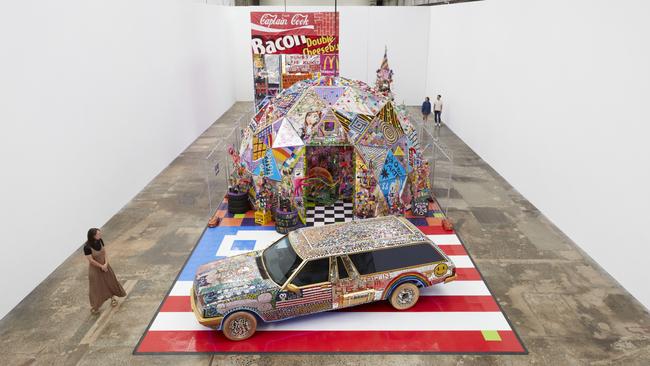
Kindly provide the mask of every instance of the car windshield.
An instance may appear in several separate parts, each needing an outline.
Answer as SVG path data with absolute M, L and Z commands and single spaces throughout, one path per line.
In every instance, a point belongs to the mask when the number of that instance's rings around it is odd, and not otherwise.
M 284 237 L 266 249 L 265 249 L 262 255 L 264 264 L 267 271 L 272 280 L 281 286 L 286 282 L 296 268 L 301 264 L 302 260 L 295 252 L 290 244 L 287 236 Z

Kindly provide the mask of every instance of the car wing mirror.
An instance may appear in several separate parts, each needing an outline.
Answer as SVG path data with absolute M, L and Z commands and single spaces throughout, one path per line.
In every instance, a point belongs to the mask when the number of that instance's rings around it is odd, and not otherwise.
M 294 293 L 299 294 L 300 292 L 300 290 L 296 285 L 292 284 L 288 284 L 286 287 L 286 289 Z

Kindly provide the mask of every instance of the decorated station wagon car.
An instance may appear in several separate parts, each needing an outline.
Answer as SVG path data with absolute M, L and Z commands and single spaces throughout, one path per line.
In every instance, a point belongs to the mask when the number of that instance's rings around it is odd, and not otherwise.
M 417 303 L 421 288 L 456 279 L 455 265 L 434 243 L 405 218 L 389 216 L 346 223 L 299 229 L 290 233 L 265 249 L 214 261 L 199 268 L 193 286 L 191 299 L 194 312 L 200 324 L 222 330 L 229 340 L 245 340 L 254 334 L 259 320 L 269 322 L 387 299 L 398 310 L 408 309 Z

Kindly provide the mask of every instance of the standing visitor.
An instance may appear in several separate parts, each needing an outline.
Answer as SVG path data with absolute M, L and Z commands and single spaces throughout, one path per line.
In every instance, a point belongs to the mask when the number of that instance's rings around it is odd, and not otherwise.
M 437 95 L 437 97 L 434 103 L 434 118 L 435 126 L 437 127 L 441 127 L 441 114 L 443 106 L 443 103 L 441 99 L 441 95 Z
M 431 113 L 431 105 L 429 97 L 426 97 L 425 100 L 422 105 L 421 110 L 423 117 L 423 122 L 427 122 L 428 118 L 428 117 Z
M 91 307 L 91 314 L 95 315 L 99 313 L 99 309 L 106 300 L 111 299 L 111 306 L 116 307 L 117 301 L 114 296 L 122 297 L 126 296 L 126 292 L 118 281 L 112 269 L 109 264 L 101 235 L 101 231 L 96 228 L 90 228 L 87 234 L 87 240 L 83 248 L 84 253 L 89 263 L 89 296 Z

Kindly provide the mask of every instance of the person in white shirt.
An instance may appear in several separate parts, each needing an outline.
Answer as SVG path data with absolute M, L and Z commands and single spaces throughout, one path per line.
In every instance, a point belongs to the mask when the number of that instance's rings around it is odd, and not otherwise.
M 437 95 L 437 97 L 435 101 L 434 102 L 434 118 L 435 126 L 437 127 L 441 127 L 441 114 L 443 106 L 443 103 L 441 99 L 441 95 Z

